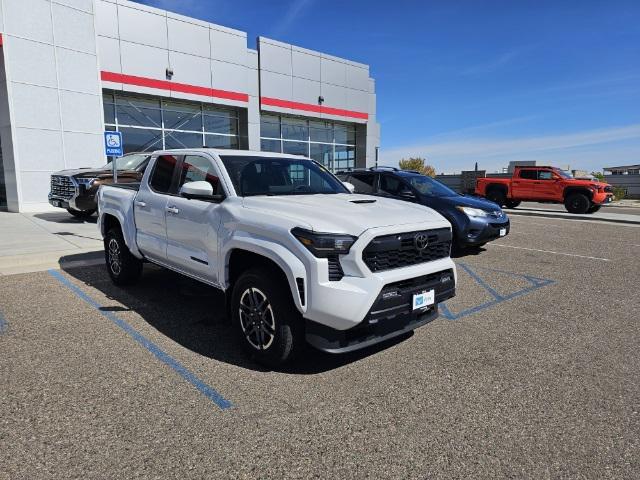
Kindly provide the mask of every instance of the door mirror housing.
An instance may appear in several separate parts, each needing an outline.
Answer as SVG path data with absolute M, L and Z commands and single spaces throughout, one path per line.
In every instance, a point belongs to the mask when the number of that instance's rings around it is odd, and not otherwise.
M 205 181 L 195 181 L 191 182 L 188 182 L 182 185 L 179 192 L 180 196 L 190 199 L 196 199 L 210 201 L 220 201 L 225 197 L 221 195 L 214 195 L 212 185 Z
M 346 181 L 342 181 L 343 185 L 348 189 L 350 193 L 354 193 L 355 191 L 355 186 L 351 183 Z

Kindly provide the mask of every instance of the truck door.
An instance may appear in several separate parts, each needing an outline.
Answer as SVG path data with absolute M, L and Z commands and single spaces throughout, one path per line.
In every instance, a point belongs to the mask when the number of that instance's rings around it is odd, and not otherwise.
M 167 257 L 168 265 L 214 284 L 218 284 L 218 232 L 221 221 L 221 211 L 223 207 L 218 203 L 206 200 L 188 199 L 177 195 L 170 198 L 167 204 Z M 219 195 L 225 193 L 222 187 L 218 170 L 212 159 L 203 155 L 185 155 L 179 169 L 177 188 L 178 193 L 184 183 L 196 181 L 206 181 L 212 185 L 214 194 Z
M 562 197 L 561 191 L 562 187 L 555 173 L 551 169 L 547 170 L 538 170 L 538 178 L 534 185 L 531 198 L 538 200 L 547 200 L 552 201 Z
M 537 169 L 529 169 L 521 168 L 518 173 L 518 175 L 513 177 L 511 183 L 511 196 L 516 199 L 530 199 L 534 185 L 534 182 L 537 182 Z
M 153 166 L 147 182 L 142 183 L 134 201 L 134 216 L 136 227 L 136 241 L 141 251 L 150 259 L 166 264 L 167 256 L 166 207 L 171 194 L 176 170 L 178 157 L 171 155 L 162 155 L 157 158 Z

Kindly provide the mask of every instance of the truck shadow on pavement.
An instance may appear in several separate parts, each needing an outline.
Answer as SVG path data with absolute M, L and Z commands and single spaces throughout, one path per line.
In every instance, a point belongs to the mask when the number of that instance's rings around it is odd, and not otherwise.
M 123 288 L 113 285 L 103 265 L 79 268 L 66 266 L 73 263 L 73 255 L 61 258 L 61 268 L 66 274 L 82 283 L 81 288 L 100 305 L 100 311 L 113 313 L 134 327 L 137 320 L 130 315 L 134 312 L 146 323 L 181 346 L 206 357 L 251 370 L 264 371 L 268 370 L 249 359 L 245 354 L 227 317 L 224 296 L 220 291 L 178 274 L 149 264 L 145 264 L 142 281 L 135 285 Z M 307 375 L 322 373 L 358 361 L 410 338 L 413 332 L 383 343 L 353 353 L 338 355 L 325 354 L 308 346 L 301 356 L 278 370 L 287 373 Z M 101 321 L 97 315 L 93 321 Z
M 85 218 L 77 218 L 66 212 L 62 211 L 63 212 L 52 212 L 38 213 L 33 215 L 33 217 L 49 222 L 57 224 L 83 224 L 81 223 L 96 224 L 97 222 L 97 216 L 93 215 L 89 217 Z

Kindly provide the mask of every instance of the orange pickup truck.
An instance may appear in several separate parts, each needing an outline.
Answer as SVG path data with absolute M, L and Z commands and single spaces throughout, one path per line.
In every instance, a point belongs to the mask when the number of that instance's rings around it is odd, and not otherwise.
M 563 203 L 568 212 L 578 214 L 593 213 L 599 210 L 603 204 L 613 201 L 613 189 L 609 184 L 595 180 L 583 180 L 574 178 L 570 173 L 555 167 L 538 166 L 534 167 L 516 167 L 512 178 L 477 178 L 475 193 L 507 208 L 516 208 L 523 201 L 533 201 L 551 203 Z

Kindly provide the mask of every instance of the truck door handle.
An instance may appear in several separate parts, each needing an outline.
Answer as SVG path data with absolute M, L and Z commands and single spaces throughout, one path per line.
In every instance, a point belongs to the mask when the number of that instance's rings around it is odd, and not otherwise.
M 180 210 L 174 206 L 171 206 L 167 207 L 166 211 L 170 213 L 177 214 L 178 214 Z
M 146 202 L 142 201 L 136 201 L 136 205 L 142 207 L 146 207 Z

